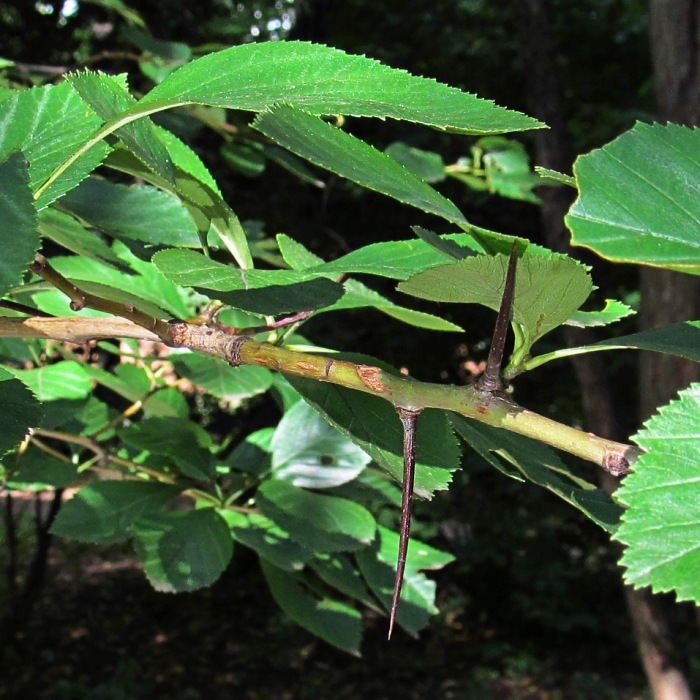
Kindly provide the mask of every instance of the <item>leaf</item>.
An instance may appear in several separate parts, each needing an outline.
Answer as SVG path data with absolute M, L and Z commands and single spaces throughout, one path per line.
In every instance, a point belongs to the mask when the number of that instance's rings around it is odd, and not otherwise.
M 541 128 L 542 124 L 519 113 L 501 108 L 491 102 L 425 78 L 419 78 L 364 57 L 352 55 L 321 45 L 302 42 L 279 41 L 241 45 L 202 57 L 182 67 L 144 97 L 139 104 L 141 108 L 155 108 L 159 103 L 188 102 L 247 110 L 260 111 L 276 102 L 287 102 L 316 115 L 349 115 L 401 119 L 462 133 L 491 133 Z
M 403 165 L 416 175 L 426 182 L 430 183 L 441 182 L 446 178 L 444 161 L 438 153 L 427 151 L 413 147 L 401 141 L 398 141 L 391 144 L 385 149 L 385 153 L 392 158 Z
M 523 477 L 533 483 L 546 488 L 579 510 L 601 527 L 610 532 L 614 531 L 622 512 L 608 494 L 574 475 L 550 448 L 532 439 L 508 431 L 472 421 L 461 416 L 453 415 L 452 422 L 459 435 L 487 462 L 506 475 L 519 479 Z
M 358 656 L 361 639 L 361 614 L 348 605 L 326 597 L 318 598 L 314 596 L 304 588 L 299 577 L 285 572 L 269 563 L 264 559 L 260 559 L 260 565 L 275 602 L 291 620 L 318 637 L 346 652 Z
M 66 79 L 80 95 L 105 122 L 111 121 L 135 105 L 136 101 L 128 90 L 125 75 L 110 76 L 103 73 L 85 70 L 67 74 Z M 116 136 L 122 140 L 137 157 L 155 172 L 168 181 L 174 184 L 174 171 L 168 152 L 159 139 L 152 122 L 148 119 L 142 119 L 127 124 L 115 132 Z
M 587 349 L 618 349 L 635 348 L 679 356 L 700 363 L 700 321 L 688 321 L 684 323 L 673 324 L 632 334 L 604 340 L 590 346 L 586 346 Z
M 416 238 L 404 241 L 386 242 L 370 244 L 330 262 L 314 267 L 313 271 L 324 274 L 334 274 L 357 273 L 370 274 L 400 280 L 406 280 L 417 273 L 428 269 L 445 265 L 450 259 L 446 255 L 424 241 Z M 445 241 L 456 244 L 468 255 L 470 251 L 483 252 L 478 243 L 469 234 L 453 234 L 440 237 Z
M 196 229 L 185 207 L 175 198 L 150 186 L 144 185 L 127 186 L 113 183 L 98 177 L 91 177 L 63 198 L 62 207 L 93 227 L 113 237 L 155 245 L 172 245 L 199 246 L 199 241 Z
M 74 151 L 91 137 L 102 121 L 83 101 L 75 90 L 66 82 L 59 85 L 36 88 L 14 93 L 0 104 L 0 160 L 15 150 L 21 149 L 30 164 L 29 171 L 30 186 L 37 196 L 36 207 L 41 209 L 74 187 L 102 162 L 109 150 L 105 143 L 99 143 L 82 155 L 48 187 L 44 188 L 43 184 L 49 177 Z
M 301 489 L 279 480 L 274 479 L 263 482 L 256 495 L 256 502 L 263 514 L 289 533 L 292 539 L 310 550 L 323 552 L 348 551 L 360 548 L 372 541 L 376 526 L 373 516 L 363 507 L 345 499 Z
M 243 442 L 239 443 L 225 461 L 227 466 L 236 471 L 244 472 L 257 476 L 267 475 L 271 468 L 270 444 L 275 430 L 269 427 L 254 432 L 248 435 Z
M 445 236 L 441 236 L 431 230 L 418 226 L 413 226 L 412 229 L 417 236 L 427 244 L 441 253 L 448 259 L 460 260 L 475 254 L 468 246 L 463 247 L 459 245 L 454 241 Z
M 104 261 L 111 264 L 119 265 L 119 260 L 117 256 L 98 234 L 85 228 L 73 217 L 56 209 L 50 207 L 39 211 L 38 216 L 38 226 L 42 236 L 61 246 L 67 250 L 85 258 Z
M 285 262 L 291 269 L 300 271 L 324 263 L 323 259 L 311 252 L 302 244 L 285 234 L 277 234 L 276 241 L 281 254 Z
M 366 453 L 332 427 L 307 402 L 299 401 L 282 417 L 271 442 L 273 475 L 275 479 L 287 482 L 297 487 L 321 489 L 335 487 L 352 480 L 358 476 L 371 459 Z
M 309 568 L 325 583 L 339 591 L 343 594 L 359 601 L 369 608 L 379 612 L 380 608 L 363 579 L 361 574 L 349 555 L 336 553 L 331 555 L 327 554 L 317 554 L 309 563 Z
M 29 182 L 28 165 L 22 152 L 13 152 L 0 163 L 0 213 L 2 244 L 3 253 L 0 259 L 0 296 L 19 283 L 28 265 L 32 262 L 40 244 L 40 240 L 37 231 L 36 214 Z
M 161 512 L 145 515 L 134 522 L 135 549 L 144 566 L 146 575 L 155 589 L 162 592 L 183 592 L 196 590 L 213 584 L 228 566 L 233 552 L 233 544 L 227 524 L 214 508 L 203 508 L 198 510 Z
M 84 487 L 72 498 L 63 504 L 51 528 L 52 534 L 84 542 L 101 543 L 125 542 L 132 534 L 132 527 L 136 519 L 145 513 L 158 511 L 180 492 L 180 487 L 161 483 L 133 481 L 112 481 L 104 480 Z
M 0 406 L 2 406 L 3 424 L 0 433 L 0 456 L 15 448 L 25 436 L 29 428 L 37 425 L 41 422 L 43 411 L 39 402 L 28 388 L 20 381 L 0 367 Z
M 579 327 L 586 327 L 603 326 L 611 324 L 636 313 L 631 307 L 626 304 L 616 300 L 607 299 L 604 308 L 599 311 L 575 311 L 565 323 L 565 325 Z
M 296 377 L 287 376 L 289 383 L 317 410 L 335 427 L 369 454 L 375 462 L 385 469 L 401 484 L 403 471 L 403 431 L 395 410 L 388 402 L 378 397 L 337 386 Z M 434 491 L 445 489 L 451 480 L 451 472 L 459 468 L 459 451 L 449 423 L 443 412 L 429 409 L 424 411 L 418 421 L 415 487 L 415 494 L 430 499 Z
M 288 105 L 280 105 L 261 113 L 252 125 L 269 138 L 309 161 L 369 189 L 376 191 L 462 226 L 468 226 L 468 222 L 454 204 L 444 197 L 404 166 L 373 147 L 319 118 Z
M 518 261 L 512 311 L 512 322 L 520 327 L 524 338 L 522 353 L 526 352 L 539 338 L 563 323 L 581 306 L 593 289 L 591 279 L 585 267 L 571 258 L 559 255 L 548 258 L 526 252 Z M 424 271 L 399 284 L 398 290 L 418 297 L 442 302 L 463 303 L 478 303 L 494 310 L 499 310 L 508 261 L 508 257 L 504 255 L 488 256 L 480 255 Z
M 565 220 L 572 232 L 572 243 L 592 249 L 605 258 L 615 261 L 651 265 L 700 275 L 700 202 L 697 196 L 697 180 L 700 167 L 700 132 L 682 126 L 637 123 L 634 128 L 604 147 L 577 159 L 574 171 L 579 190 L 579 196 Z
M 248 177 L 256 177 L 260 175 L 264 172 L 266 165 L 266 160 L 262 146 L 258 143 L 245 141 L 230 141 L 223 146 L 220 150 L 220 154 L 229 167 L 236 172 Z
M 576 188 L 576 181 L 574 177 L 562 173 L 551 169 L 540 166 L 535 166 L 534 170 L 540 177 L 542 181 L 540 185 L 547 186 L 567 185 Z
M 254 513 L 246 514 L 228 509 L 219 511 L 230 527 L 232 536 L 239 543 L 253 550 L 272 564 L 286 571 L 300 571 L 313 556 L 313 552 L 294 541 L 290 538 L 289 534 L 271 520 L 259 514 Z
M 320 313 L 351 309 L 371 307 L 395 319 L 413 326 L 438 331 L 464 331 L 461 327 L 437 316 L 400 306 L 367 287 L 357 280 L 350 279 L 344 282 L 345 293 L 341 299 L 333 305 L 321 310 Z
M 212 444 L 210 435 L 199 425 L 190 420 L 173 417 L 152 417 L 122 428 L 118 432 L 119 437 L 129 445 L 172 460 L 185 475 L 195 479 L 208 480 L 212 478 L 213 474 L 209 448 Z
M 192 247 L 196 247 L 207 238 L 209 231 L 213 229 L 241 267 L 247 268 L 252 267 L 252 260 L 243 228 L 235 214 L 223 200 L 214 179 L 193 151 L 173 135 L 162 129 L 157 129 L 159 137 L 168 150 L 171 159 L 175 166 L 175 187 L 148 169 L 126 149 L 118 148 L 106 159 L 106 165 L 146 181 L 179 199 L 188 211 L 197 232 L 198 240 L 191 243 Z
M 79 478 L 77 464 L 59 460 L 34 447 L 30 448 L 22 452 L 20 461 L 17 454 L 11 454 L 7 461 L 11 459 L 14 464 L 12 469 L 6 468 L 7 476 L 7 485 L 10 489 L 35 490 L 49 488 L 59 489 L 73 486 Z
M 60 362 L 35 369 L 21 370 L 7 367 L 5 368 L 29 388 L 40 401 L 53 401 L 59 399 L 78 399 L 86 397 L 92 391 L 92 386 L 85 370 L 81 365 L 74 361 L 60 361 Z
M 644 428 L 633 439 L 645 452 L 634 465 L 634 472 L 626 477 L 616 495 L 627 508 L 615 538 L 627 546 L 620 563 L 626 568 L 624 579 L 636 588 L 650 585 L 656 592 L 675 590 L 678 600 L 700 601 L 700 499 L 698 489 L 700 481 L 700 384 L 694 384 L 679 394 L 679 398 L 660 408 L 658 413 L 645 423 Z
M 175 355 L 170 358 L 178 374 L 192 381 L 197 387 L 226 402 L 232 408 L 240 406 L 244 400 L 267 391 L 270 387 L 272 382 L 272 373 L 263 368 L 248 366 L 232 367 L 220 359 L 192 353 Z
M 342 286 L 329 280 L 312 275 L 288 270 L 243 270 L 219 263 L 194 251 L 170 249 L 156 253 L 151 260 L 164 276 L 177 284 L 215 290 L 221 293 L 216 296 L 223 302 L 242 309 L 262 314 L 277 314 L 319 308 L 330 305 L 339 299 L 343 292 Z

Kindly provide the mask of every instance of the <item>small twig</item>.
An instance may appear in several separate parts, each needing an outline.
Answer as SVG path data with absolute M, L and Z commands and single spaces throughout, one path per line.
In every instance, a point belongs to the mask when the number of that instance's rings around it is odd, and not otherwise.
M 112 314 L 126 319 L 157 334 L 161 340 L 167 344 L 171 341 L 171 325 L 166 321 L 160 320 L 139 310 L 132 303 L 123 303 L 101 298 L 84 291 L 68 280 L 51 266 L 47 259 L 42 254 L 37 254 L 34 262 L 28 267 L 31 271 L 64 293 L 71 299 L 70 308 L 74 311 L 78 311 L 86 307 Z
M 403 426 L 403 474 L 402 497 L 399 549 L 388 633 L 388 640 L 391 637 L 396 617 L 404 576 L 410 535 L 411 515 L 415 475 L 416 423 L 422 409 L 406 408 L 398 406 L 396 410 Z
M 0 302 L 0 307 L 28 315 L 46 318 L 50 318 L 55 317 L 51 314 L 40 310 L 17 302 L 2 299 Z
M 502 299 L 494 331 L 485 371 L 475 384 L 475 388 L 486 393 L 503 392 L 504 386 L 501 370 L 505 351 L 505 345 L 511 314 L 512 304 L 515 288 L 515 282 L 517 262 L 517 247 L 515 241 L 511 250 Z

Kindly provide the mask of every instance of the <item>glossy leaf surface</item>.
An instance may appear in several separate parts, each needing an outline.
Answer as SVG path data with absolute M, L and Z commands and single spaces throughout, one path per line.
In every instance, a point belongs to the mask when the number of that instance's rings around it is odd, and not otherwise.
M 572 243 L 594 249 L 599 255 L 617 262 L 639 263 L 700 274 L 700 201 L 697 189 L 697 175 L 700 168 L 700 132 L 682 126 L 637 123 L 633 129 L 602 148 L 580 158 L 575 162 L 574 171 L 580 195 L 565 220 L 572 231 Z

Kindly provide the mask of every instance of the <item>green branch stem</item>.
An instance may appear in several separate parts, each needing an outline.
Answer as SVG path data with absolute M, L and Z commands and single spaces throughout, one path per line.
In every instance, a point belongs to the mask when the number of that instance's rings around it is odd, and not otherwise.
M 73 310 L 87 307 L 113 314 L 119 318 L 48 318 L 40 317 L 14 318 L 0 317 L 0 337 L 51 338 L 78 343 L 91 339 L 125 337 L 160 341 L 171 347 L 183 348 L 221 358 L 233 366 L 245 364 L 319 381 L 328 382 L 373 395 L 388 401 L 399 411 L 420 411 L 428 407 L 450 411 L 484 423 L 529 437 L 598 465 L 616 476 L 626 473 L 642 452 L 636 447 L 602 438 L 553 420 L 522 407 L 505 394 L 486 390 L 478 385 L 458 386 L 421 382 L 406 376 L 397 376 L 370 365 L 363 365 L 308 352 L 302 352 L 255 340 L 248 334 L 233 335 L 215 324 L 167 321 L 154 318 L 131 305 L 100 298 L 85 292 L 57 272 L 42 255 L 37 255 L 30 269 L 70 297 Z
M 127 319 L 76 317 L 63 318 L 0 318 L 0 337 L 48 338 L 77 343 L 92 339 L 119 337 L 161 341 L 170 346 L 186 348 L 221 358 L 233 365 L 248 364 L 319 381 L 324 381 L 378 396 L 396 406 L 410 409 L 433 408 L 451 411 L 490 425 L 512 431 L 537 440 L 596 464 L 610 471 L 624 473 L 626 465 L 632 465 L 641 453 L 636 447 L 602 438 L 558 422 L 522 407 L 507 396 L 490 395 L 471 386 L 444 385 L 417 381 L 411 378 L 389 374 L 376 367 L 338 360 L 322 355 L 296 351 L 256 341 L 245 335 L 230 335 L 215 327 L 178 322 L 159 321 L 157 327 L 166 331 L 161 336 Z

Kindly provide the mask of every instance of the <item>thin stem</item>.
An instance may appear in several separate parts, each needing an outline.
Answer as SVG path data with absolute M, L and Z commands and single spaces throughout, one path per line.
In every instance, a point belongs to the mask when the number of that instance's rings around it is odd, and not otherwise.
M 84 291 L 68 280 L 55 270 L 43 255 L 37 254 L 34 262 L 29 266 L 30 270 L 71 298 L 70 306 L 73 311 L 78 311 L 86 307 L 123 317 L 155 333 L 162 341 L 167 343 L 170 337 L 170 326 L 167 321 L 160 320 L 135 308 L 133 304 L 117 302 L 101 298 Z

